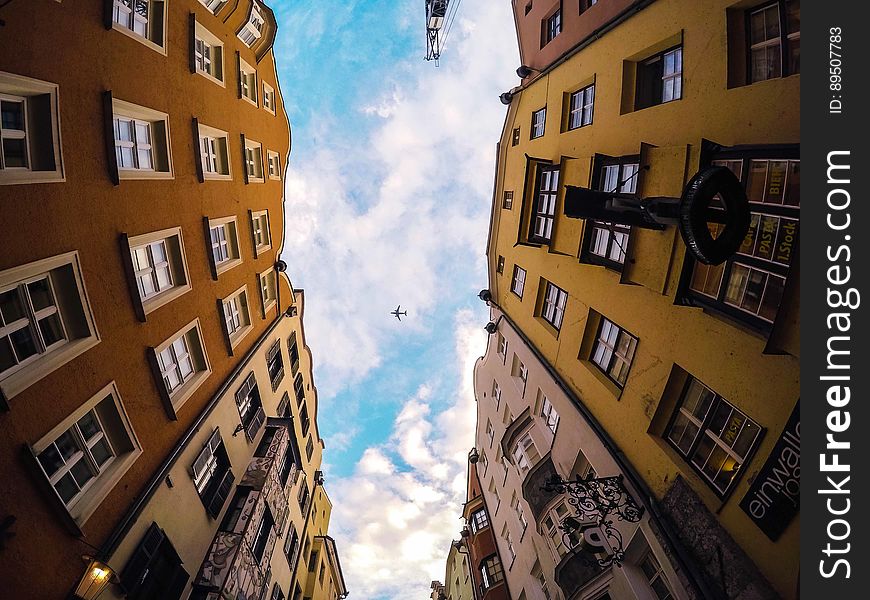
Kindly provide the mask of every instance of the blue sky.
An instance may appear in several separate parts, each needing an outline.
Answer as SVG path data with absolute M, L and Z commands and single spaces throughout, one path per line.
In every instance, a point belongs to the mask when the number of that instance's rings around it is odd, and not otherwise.
M 427 598 L 431 579 L 443 579 L 447 549 L 461 527 L 459 516 L 465 488 L 465 455 L 473 444 L 475 411 L 471 379 L 473 362 L 485 349 L 486 310 L 475 294 L 486 285 L 485 245 L 491 200 L 495 150 L 505 113 L 497 95 L 516 84 L 517 51 L 509 2 L 461 2 L 439 67 L 425 61 L 423 1 L 271 1 L 280 25 L 275 48 L 282 94 L 292 125 L 292 147 L 286 186 L 285 258 L 294 286 L 306 291 L 305 328 L 314 357 L 321 433 L 326 441 L 324 468 L 334 508 L 330 530 L 336 539 L 349 588 L 354 597 L 372 599 Z M 400 302 L 410 315 L 401 324 L 388 314 Z

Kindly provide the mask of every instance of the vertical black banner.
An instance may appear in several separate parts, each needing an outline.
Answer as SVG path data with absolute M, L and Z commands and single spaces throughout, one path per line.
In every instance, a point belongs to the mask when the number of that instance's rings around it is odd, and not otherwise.
M 866 81 L 870 39 L 865 27 L 866 3 L 842 0 L 830 2 L 804 2 L 801 26 L 801 163 L 804 172 L 801 227 L 801 317 L 802 333 L 801 410 L 804 429 L 801 494 L 801 598 L 862 599 L 870 595 L 870 551 L 866 523 L 870 485 L 870 413 L 866 399 L 870 368 L 870 349 L 867 345 L 867 273 L 870 268 L 868 190 L 867 147 L 864 140 L 870 130 L 865 113 L 869 102 Z

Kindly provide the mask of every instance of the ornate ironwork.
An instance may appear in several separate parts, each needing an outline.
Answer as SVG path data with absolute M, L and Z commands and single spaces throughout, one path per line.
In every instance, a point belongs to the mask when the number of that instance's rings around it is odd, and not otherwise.
M 613 523 L 620 522 L 638 523 L 644 514 L 644 508 L 639 506 L 624 487 L 622 475 L 609 477 L 568 480 L 564 480 L 557 474 L 553 474 L 541 488 L 550 493 L 567 494 L 567 503 L 576 510 L 576 514 L 566 518 L 559 524 L 566 546 L 575 553 L 588 549 L 596 555 L 597 562 L 602 568 L 613 564 L 619 566 L 625 557 L 622 534 Z

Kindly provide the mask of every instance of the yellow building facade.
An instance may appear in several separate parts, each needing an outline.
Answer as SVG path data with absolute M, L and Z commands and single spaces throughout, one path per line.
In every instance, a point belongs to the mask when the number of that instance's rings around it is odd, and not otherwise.
M 700 566 L 701 580 L 724 597 L 737 597 L 751 589 L 761 597 L 797 597 L 799 514 L 797 506 L 799 441 L 798 229 L 799 221 L 799 2 L 683 2 L 679 0 L 513 3 L 523 66 L 523 83 L 501 97 L 509 106 L 500 143 L 488 251 L 490 304 L 501 313 L 611 439 L 627 469 L 635 470 L 690 560 Z M 636 196 L 680 198 L 687 181 L 698 171 L 713 164 L 730 168 L 745 188 L 752 212 L 750 231 L 737 253 L 716 268 L 693 259 L 675 226 L 653 229 L 574 217 L 574 187 Z M 508 353 L 509 373 L 519 377 L 524 366 Z

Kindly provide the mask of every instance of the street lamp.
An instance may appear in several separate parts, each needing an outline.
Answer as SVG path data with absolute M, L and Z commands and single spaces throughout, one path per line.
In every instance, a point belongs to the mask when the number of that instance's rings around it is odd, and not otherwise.
M 600 478 L 576 479 L 572 481 L 565 481 L 557 474 L 553 474 L 540 488 L 549 493 L 568 493 L 568 503 L 577 510 L 576 515 L 565 518 L 560 525 L 567 545 L 576 553 L 585 550 L 594 554 L 598 563 L 602 568 L 614 564 L 619 566 L 625 558 L 625 551 L 621 532 L 613 524 L 620 521 L 635 523 L 640 521 L 645 509 L 639 506 L 624 486 L 622 475 Z
M 82 600 L 94 600 L 102 593 L 111 582 L 117 579 L 116 574 L 112 568 L 106 563 L 95 558 L 86 556 L 82 558 L 89 563 L 86 571 L 79 583 L 74 593 L 76 597 Z

